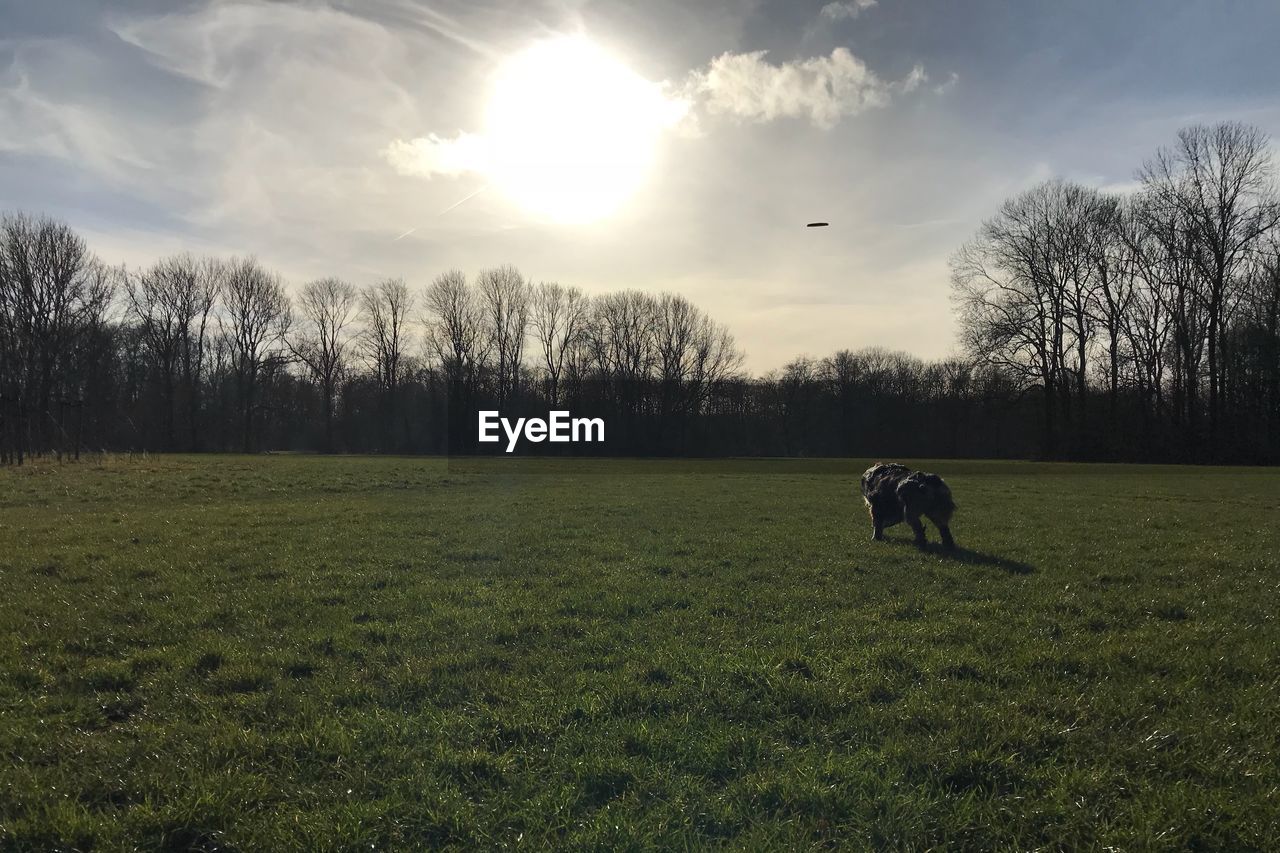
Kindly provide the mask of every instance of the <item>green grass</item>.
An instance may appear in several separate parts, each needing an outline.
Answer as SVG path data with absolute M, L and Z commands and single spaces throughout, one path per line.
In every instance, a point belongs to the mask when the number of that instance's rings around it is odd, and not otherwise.
M 738 463 L 473 461 L 273 456 L 111 460 L 0 471 L 0 849 L 420 849 L 439 846 L 616 848 L 733 847 L 1275 849 L 1280 840 L 1280 475 L 1273 470 L 936 462 L 958 500 L 956 558 L 912 548 L 901 525 L 875 544 L 854 486 L 866 460 Z

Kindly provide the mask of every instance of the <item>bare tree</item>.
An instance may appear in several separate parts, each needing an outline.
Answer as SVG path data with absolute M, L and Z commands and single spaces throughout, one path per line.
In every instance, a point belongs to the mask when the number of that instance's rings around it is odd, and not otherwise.
M 129 311 L 142 333 L 148 355 L 158 375 L 163 397 L 166 449 L 175 447 L 175 419 L 179 386 L 187 398 L 191 449 L 198 449 L 200 393 L 209 320 L 221 287 L 222 265 L 214 259 L 200 259 L 188 254 L 180 254 L 159 261 L 149 268 L 127 278 L 126 291 Z
M 1250 306 L 1252 326 L 1257 342 L 1254 346 L 1259 401 L 1267 436 L 1272 442 L 1280 444 L 1280 234 L 1272 234 L 1251 278 L 1252 284 Z
M 190 444 L 190 450 L 201 450 L 202 395 L 209 340 L 212 335 L 211 319 L 222 292 L 227 266 L 217 258 L 204 258 L 197 263 L 184 296 L 182 313 L 186 320 L 186 334 L 183 338 L 180 359 L 183 384 L 186 390 Z
M 1108 412 L 1112 428 L 1116 425 L 1119 397 L 1122 347 L 1125 340 L 1125 322 L 1134 298 L 1134 262 L 1125 240 L 1126 220 L 1132 221 L 1132 212 L 1120 196 L 1099 196 L 1087 232 L 1087 243 L 1096 281 L 1093 310 L 1095 319 L 1106 334 L 1108 405 Z
M 477 277 L 477 287 L 483 311 L 485 333 L 492 353 L 496 395 L 500 408 L 518 385 L 528 324 L 530 299 L 528 286 L 520 272 L 510 264 L 480 271 Z
M 1224 363 L 1224 388 L 1231 392 L 1229 407 L 1234 416 L 1235 441 L 1254 446 L 1280 445 L 1280 233 L 1272 233 L 1255 254 L 1254 261 L 1241 289 L 1239 309 L 1228 331 L 1229 346 L 1223 349 L 1230 356 Z
M 1053 250 L 1049 267 L 1049 279 L 1061 294 L 1066 332 L 1062 345 L 1071 349 L 1062 351 L 1064 377 L 1074 384 L 1075 398 L 1074 412 L 1082 434 L 1087 425 L 1088 411 L 1087 383 L 1089 366 L 1096 337 L 1096 294 L 1101 270 L 1096 249 L 1099 220 L 1105 217 L 1106 200 L 1094 189 L 1070 182 L 1054 181 L 1047 186 Z M 1071 412 L 1068 390 L 1064 384 L 1064 405 Z
M 326 452 L 333 452 L 333 427 L 334 405 L 338 384 L 346 368 L 350 338 L 348 328 L 355 312 L 356 292 L 352 285 L 335 278 L 324 278 L 304 285 L 296 303 L 302 322 L 301 327 L 289 343 L 293 355 L 304 364 L 314 380 L 320 386 L 324 411 Z
M 542 358 L 542 364 L 547 376 L 549 401 L 553 407 L 559 405 L 562 379 L 568 359 L 583 334 L 588 315 L 589 301 L 580 289 L 544 282 L 537 286 L 533 293 L 531 320 Z
M 249 454 L 253 446 L 253 426 L 257 392 L 264 371 L 271 370 L 283 361 L 286 335 L 291 321 L 291 307 L 280 276 L 266 270 L 253 257 L 231 261 L 226 268 L 224 309 L 225 315 L 220 319 L 222 334 L 226 341 L 239 393 L 242 428 L 242 451 Z
M 1165 373 L 1169 372 L 1169 383 L 1172 387 L 1174 422 L 1181 428 L 1189 457 L 1197 456 L 1200 444 L 1200 400 L 1206 342 L 1209 335 L 1209 320 L 1196 258 L 1196 239 L 1181 206 L 1162 194 L 1145 191 L 1134 200 L 1135 221 L 1126 233 L 1136 272 L 1142 284 L 1132 320 L 1142 332 L 1141 347 L 1148 350 L 1146 357 L 1154 372 L 1152 378 L 1157 410 L 1161 408 Z M 1167 350 L 1172 344 L 1172 359 Z
M 1043 395 L 1045 452 L 1055 452 L 1059 416 L 1070 419 L 1073 395 L 1083 432 L 1087 408 L 1087 375 L 1095 333 L 1098 275 L 1097 224 L 1108 203 L 1093 189 L 1055 179 L 1039 185 L 1005 202 L 996 216 L 984 223 L 976 237 L 952 257 L 953 296 L 959 310 L 962 338 L 970 355 L 1020 378 L 1024 391 L 1038 385 Z
M 814 410 L 820 389 L 820 367 L 814 360 L 806 356 L 801 356 L 786 364 L 780 376 L 776 378 L 780 398 L 778 402 L 784 446 L 788 453 L 800 453 L 809 442 Z
M 399 403 L 400 389 L 406 367 L 406 352 L 409 341 L 408 324 L 413 308 L 413 298 L 404 282 L 398 279 L 389 279 L 364 289 L 361 293 L 360 313 L 363 327 L 359 348 L 375 374 L 381 392 L 383 448 L 390 449 L 398 443 L 395 437 L 401 412 Z
M 604 295 L 593 301 L 592 321 L 590 326 L 591 348 L 599 371 L 606 376 L 618 380 L 635 382 L 649 377 L 659 359 L 656 349 L 655 332 L 658 303 L 654 297 L 639 291 L 627 290 Z
M 1023 381 L 1023 391 L 1038 384 L 1043 394 L 1045 452 L 1053 453 L 1056 437 L 1056 401 L 1063 376 L 1062 347 L 1065 335 L 1065 314 L 1059 277 L 1055 275 L 1050 187 L 1044 184 L 1005 202 L 996 216 L 984 223 L 975 239 L 960 249 L 951 259 L 953 294 L 958 307 L 963 344 L 970 354 L 1009 372 Z
M 428 350 L 439 360 L 447 380 L 454 382 L 472 383 L 477 369 L 485 360 L 482 311 L 474 292 L 468 285 L 465 274 L 457 270 L 450 270 L 436 277 L 424 292 L 423 299 L 428 315 L 424 320 Z
M 694 342 L 691 379 L 699 390 L 699 397 L 705 397 L 706 392 L 720 384 L 735 378 L 741 369 L 745 356 L 727 327 L 704 316 L 698 327 Z
M 710 389 L 730 376 L 741 365 L 742 357 L 727 329 L 717 324 L 684 297 L 676 294 L 664 294 L 657 302 L 654 313 L 653 337 L 657 358 L 658 379 L 663 389 L 664 405 L 677 407 L 686 412 L 695 410 L 702 402 Z
M 1138 177 L 1160 206 L 1176 212 L 1192 239 L 1191 255 L 1203 284 L 1198 294 L 1208 315 L 1207 356 L 1210 442 L 1216 441 L 1223 393 L 1220 365 L 1224 337 L 1237 286 L 1243 282 L 1243 273 L 1266 234 L 1280 224 L 1280 206 L 1276 204 L 1270 141 L 1258 128 L 1233 121 L 1211 126 L 1199 125 L 1180 130 L 1176 147 L 1162 150 L 1142 167 Z
M 697 308 L 684 297 L 677 294 L 665 293 L 658 298 L 654 313 L 653 334 L 657 357 L 658 380 L 665 386 L 681 384 L 688 377 L 692 367 L 694 343 L 702 317 Z
M 360 313 L 363 324 L 361 350 L 374 372 L 381 387 L 392 396 L 400 385 L 408 339 L 407 325 L 414 299 L 401 279 L 389 279 L 364 289 L 360 295 Z
M 164 448 L 172 451 L 174 446 L 174 414 L 176 406 L 175 392 L 180 349 L 185 330 L 180 318 L 176 297 L 178 292 L 168 274 L 167 265 L 162 261 L 147 270 L 128 276 L 126 289 L 130 312 L 141 332 L 146 352 L 160 383 L 164 413 Z
M 83 240 L 62 222 L 16 214 L 0 218 L 0 419 L 0 455 L 19 464 L 27 453 L 60 449 L 69 443 L 66 428 L 54 407 L 70 397 L 80 401 L 84 390 L 74 358 L 79 343 L 101 324 L 117 283 L 116 273 L 94 259 Z

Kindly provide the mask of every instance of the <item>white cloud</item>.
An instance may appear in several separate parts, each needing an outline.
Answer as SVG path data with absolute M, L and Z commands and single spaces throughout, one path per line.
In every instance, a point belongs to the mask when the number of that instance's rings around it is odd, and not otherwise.
M 434 134 L 409 140 L 395 140 L 383 150 L 384 157 L 400 174 L 430 178 L 436 175 L 454 177 L 467 173 L 484 173 L 489 165 L 488 141 L 483 135 L 461 132 L 449 139 Z
M 708 111 L 758 123 L 783 118 L 805 118 L 819 128 L 832 128 L 844 117 L 854 115 L 867 109 L 884 106 L 889 101 L 889 86 L 846 48 L 839 47 L 828 56 L 771 64 L 766 60 L 766 50 L 739 54 L 726 53 L 712 60 L 708 67 L 692 74 L 690 88 L 702 101 Z
M 767 52 L 725 53 L 690 74 L 678 92 L 666 83 L 643 83 L 654 90 L 661 114 L 657 119 L 662 131 L 692 138 L 703 136 L 703 116 L 727 116 L 747 122 L 763 123 L 786 118 L 807 120 L 816 127 L 829 130 L 846 117 L 887 104 L 893 92 L 911 93 L 930 80 L 923 67 L 918 65 L 902 80 L 890 83 L 883 80 L 843 46 L 828 55 L 773 64 L 767 60 Z M 495 166 L 495 143 L 484 134 L 461 131 L 453 136 L 428 135 L 409 139 L 396 139 L 381 149 L 382 156 L 399 174 L 426 178 L 451 177 L 467 174 L 485 175 Z
M 170 183 L 181 182 L 194 201 L 181 214 L 199 228 L 236 229 L 291 224 L 301 243 L 323 242 L 320 229 L 338 225 L 351 231 L 394 230 L 419 207 L 377 155 L 400 130 L 422 124 L 420 100 L 405 86 L 429 68 L 426 36 L 392 31 L 382 24 L 321 4 L 269 4 L 210 2 L 185 11 L 160 15 L 114 16 L 109 28 L 150 62 L 183 82 L 195 107 L 189 121 L 176 121 L 162 133 L 139 136 L 139 143 L 156 161 L 155 175 Z M 443 168 L 458 166 L 459 152 L 434 161 Z M 128 126 L 129 116 L 115 114 L 110 121 Z
M 1077 179 L 1086 185 L 1090 185 L 1102 193 L 1120 195 L 1128 195 L 1138 193 L 1143 187 L 1142 181 L 1134 179 L 1110 179 L 1096 175 L 1081 176 Z M 1068 175 L 1068 179 L 1074 176 Z
M 956 72 L 952 72 L 946 80 L 933 88 L 935 94 L 941 95 L 946 93 L 956 86 L 959 80 L 959 76 Z
M 77 227 L 93 227 L 97 209 L 111 215 L 118 198 L 129 198 L 110 241 L 95 232 L 108 261 L 139 258 L 169 248 L 165 234 L 183 232 L 195 243 L 257 253 L 297 279 L 330 273 L 381 275 L 389 259 L 411 254 L 411 240 L 386 249 L 393 236 L 430 221 L 434 238 L 503 228 L 505 209 L 485 195 L 446 218 L 437 216 L 471 189 L 446 182 L 411 185 L 387 164 L 389 140 L 410 138 L 423 130 L 462 127 L 475 111 L 473 78 L 480 79 L 473 51 L 427 28 L 394 26 L 322 3 L 255 3 L 209 0 L 162 14 L 108 11 L 101 22 L 133 52 L 122 63 L 119 50 L 103 51 L 72 37 L 15 39 L 10 60 L 0 62 L 0 168 L 70 176 L 84 201 L 67 209 Z M 465 133 L 449 139 L 429 136 L 396 153 L 403 159 L 427 149 L 418 167 L 457 175 L 474 167 L 476 145 Z M 57 212 L 58 208 L 25 188 L 2 188 L 7 205 Z
M 922 85 L 928 82 L 929 78 L 923 67 L 917 64 L 912 70 L 907 77 L 902 80 L 898 85 L 901 91 L 905 93 L 911 93 Z
M 13 44 L 10 65 L 0 69 L 0 152 L 63 160 L 101 175 L 106 181 L 125 186 L 153 167 L 164 152 L 165 139 L 153 116 L 136 115 L 132 124 L 119 121 L 117 116 L 101 108 L 99 100 L 91 94 L 49 85 L 45 80 L 56 79 L 60 72 L 72 79 L 95 79 L 103 75 L 105 64 L 91 52 L 59 40 L 52 39 Z
M 832 21 L 849 20 L 855 18 L 862 12 L 878 5 L 877 0 L 847 0 L 847 2 L 831 2 L 822 7 L 819 15 L 824 19 Z

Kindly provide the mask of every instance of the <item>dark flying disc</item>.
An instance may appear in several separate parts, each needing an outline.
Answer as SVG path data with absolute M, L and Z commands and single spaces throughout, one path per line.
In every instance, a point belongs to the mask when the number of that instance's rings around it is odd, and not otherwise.
M 827 222 L 809 222 L 806 227 L 812 228 L 817 227 L 826 227 L 830 224 Z

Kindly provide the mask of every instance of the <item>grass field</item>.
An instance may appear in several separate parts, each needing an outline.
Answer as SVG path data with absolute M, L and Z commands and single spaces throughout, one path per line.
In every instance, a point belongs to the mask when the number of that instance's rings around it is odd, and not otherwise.
M 914 550 L 902 525 L 876 544 L 853 486 L 867 460 L 741 463 L 470 461 L 272 456 L 126 459 L 0 471 L 0 849 L 374 850 L 457 846 L 546 848 L 791 847 L 1273 850 L 1280 844 L 1280 476 L 1273 470 L 934 462 L 956 492 L 958 556 Z

